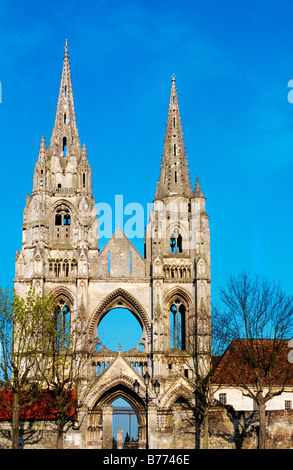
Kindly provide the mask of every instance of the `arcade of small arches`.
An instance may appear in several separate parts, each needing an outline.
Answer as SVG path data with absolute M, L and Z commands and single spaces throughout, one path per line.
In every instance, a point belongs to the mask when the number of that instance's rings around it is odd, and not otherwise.
M 176 279 L 180 278 L 181 279 L 190 279 L 192 276 L 192 266 L 190 263 L 186 264 L 184 262 L 180 261 L 172 261 L 172 263 L 164 263 L 163 268 L 165 275 L 167 279 L 171 278 Z
M 48 259 L 49 267 L 49 275 L 51 275 L 55 277 L 68 277 L 71 275 L 76 275 L 77 273 L 77 261 L 75 258 L 71 259 L 66 259 L 68 258 L 63 259 L 55 258 L 50 258 Z

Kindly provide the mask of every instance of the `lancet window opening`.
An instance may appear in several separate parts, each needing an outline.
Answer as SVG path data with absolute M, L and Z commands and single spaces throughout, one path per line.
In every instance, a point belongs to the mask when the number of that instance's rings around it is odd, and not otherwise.
M 70 339 L 70 309 L 69 302 L 62 297 L 58 300 L 55 312 L 55 326 L 56 330 L 55 345 L 56 349 L 63 349 L 68 347 Z
M 64 243 L 69 239 L 70 233 L 70 228 L 72 221 L 71 212 L 69 208 L 65 204 L 61 204 L 54 210 L 54 222 L 55 226 L 54 233 L 55 240 L 59 243 Z
M 63 154 L 65 158 L 67 155 L 67 138 L 65 137 L 63 137 Z
M 59 226 L 66 225 L 70 225 L 71 223 L 71 219 L 70 210 L 66 207 L 64 208 L 62 207 L 57 209 L 55 213 L 55 225 Z
M 186 329 L 185 325 L 186 319 L 186 310 L 185 306 L 181 300 L 181 299 L 176 297 L 176 299 L 171 303 L 170 308 L 170 348 L 178 349 L 183 350 L 185 349 L 186 335 Z
M 170 252 L 173 253 L 182 253 L 182 237 L 178 229 L 175 229 L 170 238 Z

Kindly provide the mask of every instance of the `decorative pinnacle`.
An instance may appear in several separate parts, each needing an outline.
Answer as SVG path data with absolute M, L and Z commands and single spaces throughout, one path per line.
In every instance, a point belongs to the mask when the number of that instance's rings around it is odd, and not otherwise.
M 65 47 L 65 57 L 69 58 L 68 57 L 68 42 L 66 38 Z
M 204 198 L 205 200 L 205 196 L 204 196 L 200 187 L 198 175 L 196 178 L 196 184 L 193 192 L 193 196 L 199 198 Z
M 168 196 L 178 196 L 191 197 L 192 193 L 187 159 L 184 144 L 182 127 L 180 117 L 177 93 L 175 82 L 175 76 L 173 73 L 172 78 L 172 83 L 170 97 L 168 114 L 161 167 L 160 176 L 158 181 L 155 199 L 161 199 Z
M 73 149 L 72 145 L 76 143 L 76 148 L 80 149 L 80 145 L 77 127 L 76 124 L 75 112 L 72 87 L 68 46 L 68 42 L 66 38 L 61 79 L 57 108 L 54 128 L 53 129 L 50 145 L 57 145 L 57 151 L 63 154 L 64 150 L 64 140 L 69 147 Z

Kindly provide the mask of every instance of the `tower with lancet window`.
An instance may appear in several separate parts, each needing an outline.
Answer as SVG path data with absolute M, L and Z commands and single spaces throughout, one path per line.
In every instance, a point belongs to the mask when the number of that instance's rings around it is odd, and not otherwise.
M 52 291 L 74 316 L 79 305 L 86 302 L 83 286 L 87 284 L 89 251 L 98 252 L 98 231 L 97 210 L 92 192 L 91 171 L 85 145 L 81 146 L 76 121 L 69 57 L 67 41 L 66 41 L 60 87 L 55 120 L 49 146 L 46 146 L 45 139 L 42 135 L 38 158 L 34 170 L 32 194 L 27 196 L 23 215 L 22 246 L 16 257 L 15 289 L 18 294 L 23 295 L 30 285 L 43 296 Z
M 177 369 L 195 358 L 195 363 L 200 373 L 204 373 L 209 364 L 211 343 L 210 294 L 211 271 L 210 260 L 210 241 L 209 218 L 206 212 L 204 196 L 197 177 L 194 190 L 192 190 L 180 116 L 178 98 L 174 75 L 173 74 L 162 161 L 154 201 L 154 206 L 146 232 L 146 258 L 152 283 L 153 297 L 153 351 L 159 373 L 166 367 Z M 184 371 L 187 376 L 192 372 L 187 366 Z
M 70 323 L 82 324 L 86 331 L 89 382 L 93 384 L 84 402 L 82 425 L 76 432 L 82 437 L 80 446 L 90 448 L 107 448 L 112 445 L 113 402 L 118 398 L 124 399 L 133 409 L 137 419 L 138 446 L 143 449 L 149 436 L 150 448 L 193 447 L 194 425 L 182 430 L 181 405 L 188 403 L 190 413 L 194 404 L 194 392 L 195 368 L 203 374 L 210 358 L 211 337 L 210 328 L 210 284 L 211 280 L 209 219 L 205 207 L 205 200 L 197 177 L 194 189 L 192 188 L 183 136 L 175 78 L 172 81 L 166 131 L 160 172 L 151 213 L 145 232 L 145 253 L 142 257 L 123 231 L 123 227 L 118 227 L 102 250 L 98 248 L 99 239 L 97 209 L 92 190 L 91 170 L 85 145 L 81 145 L 76 120 L 68 47 L 66 42 L 56 114 L 49 145 L 42 136 L 34 171 L 32 193 L 27 195 L 23 216 L 22 245 L 16 257 L 15 290 L 18 295 L 25 295 L 31 286 L 43 296 L 53 294 L 59 307 L 59 314 L 65 316 Z M 121 312 L 126 310 L 137 319 L 142 334 L 135 346 L 127 350 L 121 346 L 111 349 L 104 343 L 99 327 L 102 321 L 113 310 Z M 146 402 L 146 372 L 150 378 L 149 396 L 151 403 Z M 155 382 L 161 385 L 157 395 L 152 386 Z M 112 324 L 112 330 L 119 328 L 119 324 Z M 140 386 L 139 391 L 133 387 L 134 382 Z M 184 437 L 184 444 L 180 440 L 180 435 Z

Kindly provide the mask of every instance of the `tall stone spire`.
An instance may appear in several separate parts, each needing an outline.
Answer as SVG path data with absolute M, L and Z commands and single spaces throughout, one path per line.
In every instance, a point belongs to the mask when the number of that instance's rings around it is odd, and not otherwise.
M 155 196 L 155 200 L 161 199 L 172 196 L 183 196 L 189 198 L 192 196 L 192 192 L 188 166 L 184 143 L 183 135 L 180 116 L 176 85 L 175 84 L 175 77 L 173 74 L 171 88 L 169 108 L 164 145 L 160 176 L 158 182 Z
M 77 156 L 80 152 L 80 142 L 76 122 L 71 75 L 67 40 L 66 40 L 62 74 L 57 107 L 55 122 L 50 143 L 51 149 L 61 156 L 66 156 L 73 153 Z

